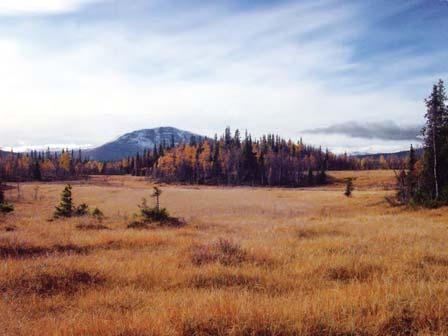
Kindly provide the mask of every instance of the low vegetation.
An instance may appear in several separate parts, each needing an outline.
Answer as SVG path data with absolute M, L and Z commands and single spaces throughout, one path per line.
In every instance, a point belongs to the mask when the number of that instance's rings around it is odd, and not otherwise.
M 101 221 L 104 217 L 104 215 L 100 209 L 95 208 L 90 213 L 89 207 L 86 203 L 82 203 L 78 206 L 74 206 L 73 202 L 72 193 L 72 186 L 69 184 L 65 186 L 65 187 L 61 194 L 61 199 L 59 205 L 55 207 L 55 210 L 52 216 L 56 219 L 63 218 L 77 217 L 81 217 L 86 216 L 90 214 L 95 218 Z
M 101 177 L 92 177 L 88 184 L 72 183 L 72 196 L 81 204 L 97 204 L 109 214 L 100 222 L 92 216 L 64 217 L 54 221 L 48 221 L 64 187 L 60 184 L 39 184 L 41 197 L 34 198 L 35 184 L 22 184 L 20 200 L 15 201 L 15 214 L 3 217 L 0 223 L 0 303 L 2 335 L 45 335 L 50 329 L 54 335 L 416 335 L 442 335 L 448 333 L 448 301 L 447 208 L 407 210 L 389 206 L 383 197 L 393 196 L 396 191 L 378 187 L 378 181 L 385 185 L 394 184 L 393 171 L 372 172 L 338 172 L 330 176 L 336 184 L 310 190 L 206 187 L 165 186 L 160 201 L 173 216 L 186 218 L 189 224 L 173 230 L 154 222 L 144 223 L 149 230 L 128 230 L 127 226 L 135 207 L 154 185 L 134 177 L 114 177 L 105 186 Z M 356 195 L 348 203 L 343 195 L 346 177 L 356 177 Z M 16 200 L 17 190 L 6 190 L 7 200 Z
M 4 214 L 9 213 L 14 211 L 14 209 L 13 205 L 7 202 L 5 198 L 3 189 L 3 185 L 0 182 L 0 214 Z
M 143 198 L 141 204 L 139 205 L 140 213 L 134 216 L 135 218 L 128 226 L 128 228 L 137 229 L 143 229 L 148 228 L 150 224 L 155 223 L 160 226 L 180 226 L 185 225 L 184 221 L 178 218 L 170 216 L 166 208 L 160 208 L 160 198 L 162 191 L 159 187 L 155 186 L 153 188 L 153 194 L 151 195 L 156 201 L 155 207 L 149 207 L 145 198 Z
M 347 197 L 351 197 L 354 190 L 353 180 L 354 179 L 349 177 L 345 179 L 345 188 L 344 195 Z

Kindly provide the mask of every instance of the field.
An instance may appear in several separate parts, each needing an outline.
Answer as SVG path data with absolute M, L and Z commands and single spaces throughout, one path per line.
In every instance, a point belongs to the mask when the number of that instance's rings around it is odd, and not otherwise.
M 383 197 L 393 194 L 393 171 L 337 172 L 332 175 L 338 179 L 348 176 L 357 176 L 353 198 L 345 198 L 342 183 L 324 187 L 304 189 L 282 189 L 163 186 L 162 203 L 173 215 L 185 219 L 187 225 L 180 228 L 127 229 L 143 196 L 150 202 L 151 182 L 131 177 L 93 177 L 90 181 L 73 183 L 74 203 L 84 202 L 102 209 L 106 217 L 101 223 L 91 218 L 75 218 L 67 220 L 49 220 L 64 184 L 25 184 L 20 186 L 20 198 L 17 190 L 8 190 L 7 197 L 15 203 L 16 212 L 0 219 L 0 335 L 335 335 L 448 335 L 448 209 L 418 210 L 390 206 Z

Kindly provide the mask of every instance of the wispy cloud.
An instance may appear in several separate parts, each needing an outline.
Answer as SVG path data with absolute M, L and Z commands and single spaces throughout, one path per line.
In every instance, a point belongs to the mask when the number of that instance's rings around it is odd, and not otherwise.
M 352 121 L 353 122 L 348 122 L 330 125 L 330 126 L 305 130 L 304 133 L 315 134 L 339 134 L 346 135 L 353 138 L 377 139 L 386 140 L 395 140 L 402 141 L 400 140 L 420 141 L 420 132 L 423 126 L 400 126 L 396 123 L 392 121 L 388 121 L 363 123 Z
M 82 6 L 90 3 L 102 1 L 100 0 L 31 0 L 2 0 L 0 3 L 0 15 L 6 15 L 10 16 L 12 15 L 35 14 L 43 14 L 60 13 L 73 11 L 77 10 Z
M 21 1 L 4 0 L 0 6 L 0 115 L 8 115 L 0 124 L 1 146 L 23 146 L 16 139 L 21 139 L 29 145 L 64 142 L 101 144 L 127 131 L 162 125 L 171 125 L 208 135 L 220 132 L 225 125 L 251 130 L 255 136 L 271 130 L 293 138 L 298 136 L 297 129 L 315 129 L 317 125 L 332 125 L 358 119 L 361 124 L 376 122 L 379 118 L 418 124 L 422 122 L 423 108 L 422 101 L 433 81 L 448 74 L 444 62 L 448 49 L 441 42 L 436 50 L 420 41 L 440 36 L 432 33 L 431 26 L 445 27 L 439 17 L 448 14 L 443 8 L 424 24 L 407 16 L 416 11 L 423 17 L 434 11 L 419 7 L 423 0 L 373 1 L 302 0 L 243 4 L 237 0 L 215 2 L 124 0 Z M 331 147 L 356 145 L 357 141 L 349 137 L 337 140 L 324 134 L 312 138 L 313 142 Z M 23 16 L 19 13 L 42 13 L 42 16 Z M 16 16 L 2 18 L 8 11 Z M 411 29 L 400 29 L 412 23 Z M 59 12 L 64 15 L 45 15 Z

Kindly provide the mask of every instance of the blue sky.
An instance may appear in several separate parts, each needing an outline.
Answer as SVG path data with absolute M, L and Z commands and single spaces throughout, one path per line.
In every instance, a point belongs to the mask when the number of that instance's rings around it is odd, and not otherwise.
M 220 134 L 226 125 L 248 130 L 257 136 L 267 132 L 277 132 L 296 141 L 300 136 L 306 141 L 338 151 L 396 151 L 416 143 L 415 137 L 406 135 L 423 124 L 424 100 L 434 82 L 441 78 L 448 80 L 448 2 L 439 0 L 362 0 L 241 1 L 75 0 L 2 0 L 0 4 L 0 134 L 0 147 L 19 149 L 51 145 L 78 146 L 102 144 L 128 131 L 168 125 L 207 135 Z M 396 130 L 404 136 L 387 136 Z

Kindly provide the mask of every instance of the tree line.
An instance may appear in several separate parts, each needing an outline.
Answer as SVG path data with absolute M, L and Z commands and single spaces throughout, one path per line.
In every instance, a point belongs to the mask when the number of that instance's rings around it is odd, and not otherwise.
M 414 204 L 430 206 L 436 206 L 448 203 L 448 108 L 447 104 L 448 98 L 443 80 L 439 80 L 438 83 L 434 84 L 430 96 L 425 100 L 426 110 L 426 124 L 422 130 L 423 142 L 423 155 L 420 159 L 416 156 L 414 148 L 411 146 L 410 152 L 406 168 L 401 170 L 397 175 L 397 184 L 398 188 L 397 197 L 398 201 L 403 204 Z
M 181 144 L 177 146 L 173 144 L 161 144 L 150 149 L 146 149 L 134 156 L 115 161 L 104 162 L 90 159 L 80 150 L 71 150 L 65 149 L 59 152 L 49 151 L 33 151 L 25 153 L 0 152 L 0 180 L 6 181 L 53 180 L 66 180 L 84 178 L 90 175 L 121 175 L 130 174 L 138 176 L 151 176 L 167 182 L 179 182 L 201 184 L 217 184 L 236 185 L 240 184 L 261 185 L 303 186 L 324 183 L 325 171 L 330 170 L 400 169 L 406 164 L 406 160 L 397 156 L 356 158 L 346 154 L 338 155 L 316 147 L 305 145 L 301 140 L 296 143 L 272 134 L 266 135 L 255 141 L 247 133 L 242 139 L 239 129 L 232 133 L 229 126 L 220 138 L 191 138 L 188 144 Z

